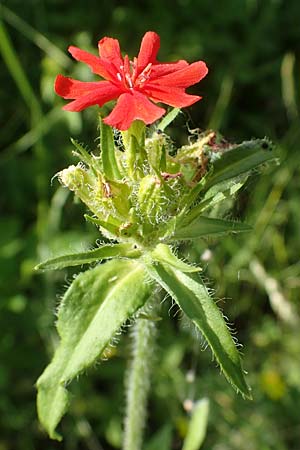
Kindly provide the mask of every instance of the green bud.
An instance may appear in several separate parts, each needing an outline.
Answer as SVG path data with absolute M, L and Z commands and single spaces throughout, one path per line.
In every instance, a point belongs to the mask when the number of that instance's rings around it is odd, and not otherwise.
M 84 170 L 79 166 L 75 166 L 73 165 L 68 167 L 68 168 L 63 170 L 58 174 L 60 182 L 71 190 L 76 191 L 81 188 L 84 184 Z
M 110 181 L 106 182 L 102 181 L 103 191 L 103 202 L 106 207 L 111 211 L 112 209 L 116 211 L 117 215 L 122 216 L 122 218 L 127 218 L 131 207 L 130 197 L 131 193 L 131 189 L 129 185 L 124 182 L 118 181 Z
M 97 183 L 97 179 L 95 175 L 90 171 L 88 171 L 80 165 L 76 166 L 72 165 L 57 174 L 61 183 L 75 193 L 82 201 L 88 205 L 91 195 L 91 193 L 94 189 Z
M 87 169 L 80 165 L 76 166 L 72 165 L 58 174 L 61 183 L 73 191 L 101 221 L 107 221 L 117 227 L 121 225 L 128 216 L 131 205 L 129 200 L 131 191 L 129 186 L 122 182 L 116 181 L 106 181 L 101 173 L 95 170 Z
M 164 134 L 156 132 L 152 134 L 151 138 L 146 139 L 146 143 L 147 155 L 150 167 L 156 172 L 166 171 L 166 149 L 168 145 L 166 137 Z
M 163 181 L 157 177 L 152 175 L 147 175 L 141 180 L 137 196 L 138 200 L 139 208 L 141 212 L 145 219 L 151 223 L 156 222 L 163 211 L 164 205 L 166 201 L 164 191 Z

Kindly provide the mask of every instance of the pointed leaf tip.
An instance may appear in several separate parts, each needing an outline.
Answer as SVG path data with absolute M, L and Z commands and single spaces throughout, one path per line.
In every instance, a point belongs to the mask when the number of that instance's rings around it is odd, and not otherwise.
M 188 275 L 168 264 L 163 264 L 157 263 L 154 265 L 148 265 L 147 268 L 150 276 L 159 283 L 176 302 L 189 319 L 193 321 L 206 339 L 224 374 L 230 383 L 242 394 L 246 397 L 250 398 L 249 390 L 244 377 L 239 354 L 228 329 L 224 319 L 219 309 L 209 294 L 206 287 L 201 281 L 197 282 L 192 276 Z
M 231 221 L 209 217 L 201 216 L 195 219 L 194 218 L 190 224 L 189 221 L 189 215 L 187 215 L 186 219 L 183 223 L 188 223 L 185 227 L 185 225 L 175 230 L 175 232 L 170 236 L 170 241 L 183 240 L 191 240 L 205 237 L 206 236 L 211 236 L 223 234 L 234 233 L 248 232 L 252 230 L 252 227 L 244 223 L 239 222 L 235 221 Z M 193 209 L 191 216 L 192 218 Z

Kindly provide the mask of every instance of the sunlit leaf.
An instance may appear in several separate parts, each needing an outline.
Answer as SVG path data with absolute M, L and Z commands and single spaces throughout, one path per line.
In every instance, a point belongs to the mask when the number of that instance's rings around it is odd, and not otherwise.
M 189 224 L 196 218 L 206 210 L 215 206 L 219 203 L 229 198 L 233 199 L 235 195 L 242 187 L 245 183 L 248 177 L 243 177 L 243 179 L 238 181 L 234 180 L 228 180 L 213 187 L 206 192 L 204 197 L 197 205 L 192 208 L 190 212 L 186 214 L 181 222 L 185 224 Z
M 224 152 L 220 158 L 214 162 L 212 175 L 208 179 L 205 188 L 206 189 L 216 184 L 243 174 L 275 158 L 271 143 L 266 139 L 258 139 L 250 141 L 246 141 L 236 146 L 231 150 Z
M 162 244 L 158 244 L 153 252 L 151 252 L 151 256 L 154 261 L 162 262 L 163 263 L 165 262 L 178 269 L 185 273 L 189 273 L 201 271 L 201 268 L 189 265 L 175 256 L 168 245 Z
M 112 128 L 104 123 L 100 117 L 100 140 L 101 158 L 102 162 L 103 172 L 105 176 L 108 180 L 117 180 L 122 178 L 118 165 L 115 154 L 115 150 L 114 139 Z
M 213 235 L 217 235 L 225 233 L 240 232 L 249 232 L 252 228 L 248 225 L 243 223 L 208 217 L 201 216 L 196 219 L 190 224 L 185 227 L 175 230 L 174 234 L 169 238 L 169 241 L 184 240 L 196 239 L 207 236 Z
M 161 121 L 158 125 L 158 130 L 163 131 L 168 127 L 177 116 L 180 112 L 180 108 L 173 108 Z
M 105 245 L 101 247 L 87 251 L 70 254 L 62 255 L 55 258 L 52 258 L 39 264 L 35 268 L 35 270 L 56 270 L 71 266 L 75 266 L 79 265 L 88 264 L 92 262 L 118 257 L 122 257 L 133 258 L 139 256 L 140 252 L 131 244 L 125 244 Z
M 64 296 L 58 312 L 57 328 L 61 341 L 52 361 L 37 382 L 38 392 L 38 410 L 39 418 L 51 438 L 61 440 L 60 436 L 55 430 L 59 422 L 66 411 L 69 403 L 69 394 L 66 388 L 70 381 L 102 356 L 101 355 L 123 323 L 137 311 L 147 300 L 151 286 L 145 282 L 145 275 L 143 267 L 137 263 L 121 260 L 113 260 L 81 274 L 76 278 Z
M 223 317 L 219 309 L 209 294 L 207 289 L 199 277 L 198 281 L 169 265 L 156 263 L 152 265 L 147 266 L 150 276 L 160 284 L 178 304 L 188 318 L 194 322 L 208 342 L 217 360 L 227 379 L 244 395 L 250 397 L 249 390 L 244 378 L 240 357 Z

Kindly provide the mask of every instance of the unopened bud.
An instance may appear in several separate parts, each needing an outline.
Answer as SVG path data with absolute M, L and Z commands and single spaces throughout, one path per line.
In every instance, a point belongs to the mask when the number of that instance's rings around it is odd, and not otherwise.
M 72 165 L 65 169 L 58 174 L 59 179 L 62 184 L 67 187 L 72 191 L 95 213 L 95 209 L 98 209 L 96 205 L 95 200 L 98 196 L 99 189 L 97 179 L 90 171 L 86 170 L 81 166 L 76 166 Z
M 151 167 L 156 171 L 160 172 L 166 170 L 166 151 L 167 145 L 166 135 L 159 133 L 153 133 L 152 137 L 147 139 L 146 144 L 147 151 L 148 155 L 148 160 Z
M 138 199 L 140 210 L 144 216 L 150 219 L 156 218 L 158 213 L 162 210 L 162 203 L 164 203 L 163 196 L 163 190 L 162 181 L 156 177 L 152 175 L 148 175 L 141 180 L 141 181 L 138 193 Z
M 76 192 L 77 191 L 83 187 L 86 181 L 85 178 L 86 173 L 84 169 L 81 167 L 72 165 L 58 173 L 59 179 L 62 184 L 67 187 L 72 191 Z

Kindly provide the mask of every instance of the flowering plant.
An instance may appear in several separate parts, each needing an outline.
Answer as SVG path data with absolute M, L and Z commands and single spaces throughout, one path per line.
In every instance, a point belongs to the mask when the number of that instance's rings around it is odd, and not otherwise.
M 207 73 L 207 68 L 203 60 L 189 65 L 184 59 L 174 63 L 159 63 L 156 59 L 160 44 L 159 36 L 153 32 L 147 32 L 143 38 L 138 56 L 130 61 L 127 54 L 123 59 L 121 55 L 119 43 L 116 39 L 106 37 L 100 40 L 98 44 L 100 58 L 73 46 L 69 47 L 69 51 L 74 58 L 89 65 L 93 72 L 106 80 L 95 82 L 81 82 L 58 74 L 55 84 L 56 93 L 66 99 L 74 99 L 63 108 L 69 111 L 80 111 L 92 105 L 97 105 L 101 106 L 111 100 L 118 99 L 117 104 L 108 117 L 103 122 L 120 130 L 127 130 L 134 120 L 140 120 L 147 124 L 151 124 L 163 116 L 166 110 L 152 103 L 161 102 L 174 107 L 184 107 L 189 106 L 201 99 L 201 97 L 184 93 L 186 88 L 200 81 Z
M 69 49 L 74 58 L 88 64 L 94 72 L 106 80 L 95 82 L 82 82 L 58 75 L 55 84 L 56 93 L 72 101 L 63 108 L 70 111 L 79 111 L 92 105 L 102 105 L 110 100 L 118 99 L 115 108 L 104 120 L 100 119 L 100 149 L 94 154 L 89 152 L 80 144 L 73 140 L 76 155 L 80 162 L 59 172 L 58 177 L 61 183 L 72 191 L 86 205 L 90 212 L 85 218 L 95 224 L 106 241 L 103 245 L 84 252 L 55 257 L 38 265 L 37 270 L 61 269 L 67 267 L 98 263 L 77 276 L 66 292 L 59 307 L 57 327 L 61 340 L 51 363 L 38 380 L 38 411 L 40 420 L 52 438 L 61 439 L 55 428 L 67 410 L 69 399 L 68 384 L 83 371 L 104 355 L 107 348 L 117 332 L 128 319 L 135 320 L 135 351 L 129 374 L 124 441 L 124 450 L 140 450 L 149 384 L 151 354 L 160 302 L 156 287 L 163 289 L 177 304 L 186 316 L 204 336 L 224 374 L 233 386 L 246 397 L 250 397 L 239 354 L 224 319 L 199 274 L 200 268 L 179 257 L 177 253 L 178 243 L 226 233 L 248 232 L 252 228 L 245 224 L 213 217 L 211 213 L 215 205 L 233 196 L 244 184 L 251 171 L 273 158 L 270 144 L 266 139 L 249 141 L 238 145 L 228 144 L 212 131 L 199 133 L 194 141 L 176 150 L 165 130 L 179 112 L 179 108 L 190 105 L 202 97 L 186 94 L 185 89 L 201 80 L 208 72 L 203 61 L 190 64 L 183 60 L 173 63 L 159 63 L 156 59 L 159 46 L 159 36 L 152 31 L 144 35 L 138 57 L 130 62 L 128 56 L 122 57 L 118 41 L 109 37 L 99 41 L 100 58 L 74 47 Z M 165 112 L 156 102 L 161 102 L 176 107 L 151 129 L 145 127 L 161 117 Z

